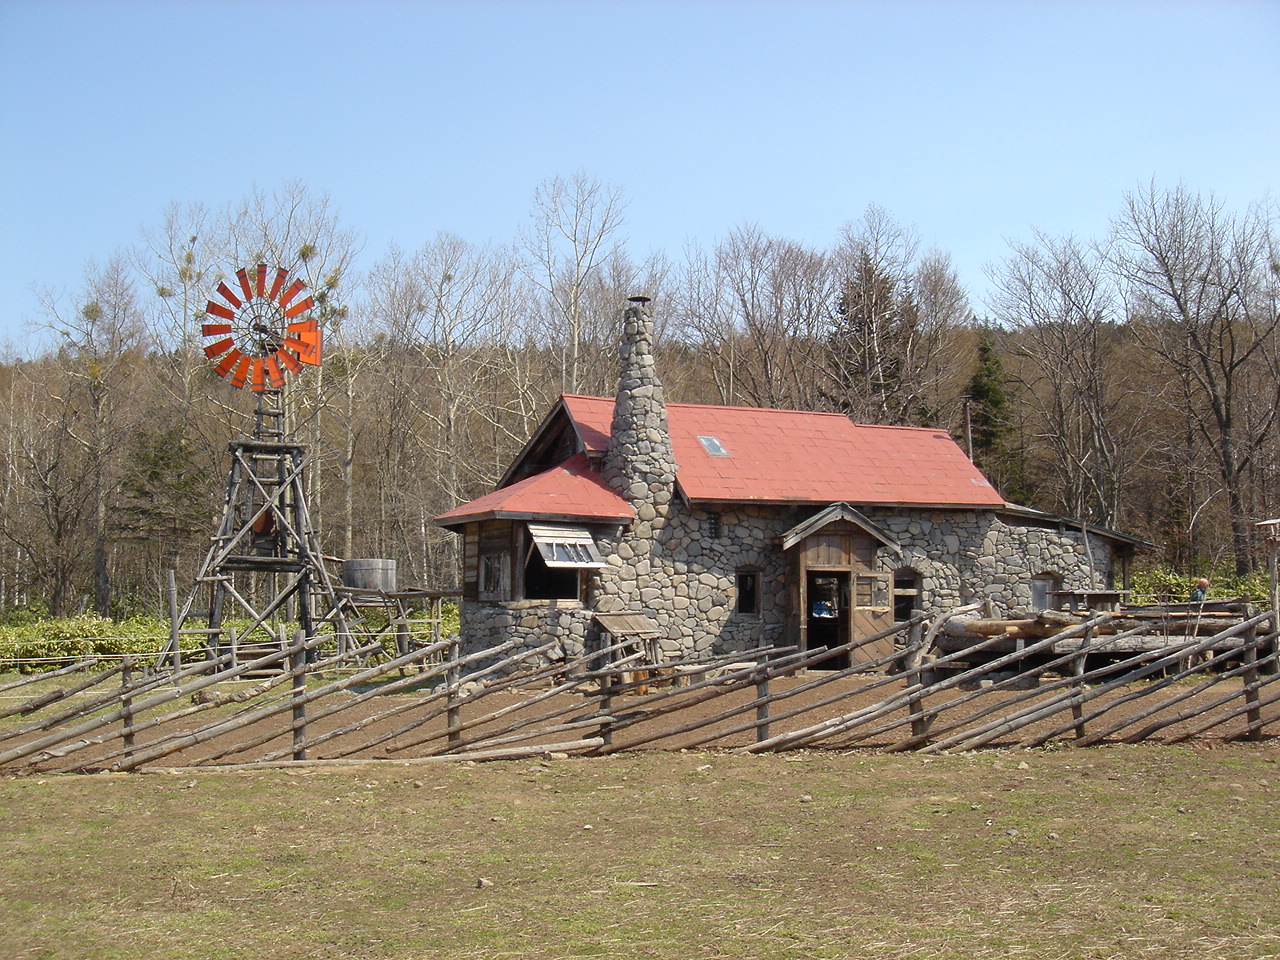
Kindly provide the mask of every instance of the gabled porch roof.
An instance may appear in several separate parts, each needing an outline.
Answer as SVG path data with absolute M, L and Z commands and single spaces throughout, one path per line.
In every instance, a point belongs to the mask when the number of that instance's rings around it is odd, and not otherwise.
M 818 532 L 836 521 L 845 521 L 853 524 L 884 544 L 896 550 L 900 545 L 894 537 L 852 507 L 848 503 L 838 502 L 830 506 L 794 527 L 783 535 L 782 544 L 784 550 L 789 550 L 806 538 Z

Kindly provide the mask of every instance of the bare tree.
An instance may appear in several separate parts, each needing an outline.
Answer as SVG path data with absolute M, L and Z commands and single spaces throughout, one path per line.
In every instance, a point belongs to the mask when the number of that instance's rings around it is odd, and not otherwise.
M 872 204 L 858 223 L 848 224 L 833 260 L 839 290 L 829 337 L 829 389 L 831 402 L 858 420 L 898 424 L 936 424 L 956 404 L 963 376 L 952 333 L 969 319 L 967 301 L 946 255 L 934 251 L 921 258 L 916 232 L 899 224 L 883 209 Z
M 523 272 L 541 293 L 544 308 L 542 336 L 557 348 L 561 358 L 561 389 L 572 394 L 583 390 L 587 347 L 607 340 L 612 345 L 613 304 L 606 301 L 617 297 L 616 283 L 629 281 L 628 271 L 617 269 L 624 255 L 621 233 L 626 205 L 620 188 L 608 187 L 580 172 L 567 179 L 558 176 L 539 185 L 535 192 L 531 225 L 519 237 L 526 256 Z
M 134 287 L 122 257 L 114 257 L 101 269 L 91 265 L 87 273 L 85 287 L 75 310 L 67 310 L 53 300 L 45 301 L 49 328 L 60 340 L 59 358 L 63 379 L 46 419 L 47 453 L 82 479 L 71 494 L 90 504 L 94 609 L 104 616 L 110 613 L 112 596 L 108 565 L 111 530 L 108 514 L 118 489 L 122 453 L 135 425 L 144 415 L 136 388 L 138 371 L 147 346 L 144 324 L 137 307 Z M 43 475 L 42 485 L 57 484 L 55 475 L 43 470 L 51 461 L 39 452 L 40 442 L 31 436 L 27 447 L 29 464 Z M 71 447 L 67 442 L 81 449 L 83 468 L 70 468 Z M 64 494 L 48 489 L 45 502 L 52 509 Z M 57 519 L 49 518 L 54 528 L 63 528 L 71 515 L 64 512 Z
M 1278 312 L 1274 211 L 1258 204 L 1237 217 L 1211 196 L 1202 197 L 1181 186 L 1169 191 L 1152 185 L 1127 195 L 1122 213 L 1114 220 L 1112 262 L 1124 284 L 1130 314 L 1147 346 L 1187 388 L 1184 412 L 1190 425 L 1211 452 L 1226 502 L 1237 572 L 1245 573 L 1253 566 L 1252 517 L 1246 480 L 1260 453 L 1273 441 L 1280 401 L 1280 377 L 1276 377 Z
M 1100 255 L 1071 238 L 1058 239 L 1037 233 L 1035 243 L 1014 243 L 1012 252 L 992 275 L 996 287 L 991 302 L 996 318 L 1016 332 L 1007 340 L 1012 355 L 1020 360 L 1019 375 L 1033 412 L 1037 439 L 1048 451 L 1041 490 L 1054 490 L 1058 508 L 1073 516 L 1114 527 L 1120 518 L 1127 482 L 1136 465 L 1144 462 L 1146 429 L 1150 420 L 1146 399 L 1138 394 L 1137 353 L 1126 328 L 1110 273 Z

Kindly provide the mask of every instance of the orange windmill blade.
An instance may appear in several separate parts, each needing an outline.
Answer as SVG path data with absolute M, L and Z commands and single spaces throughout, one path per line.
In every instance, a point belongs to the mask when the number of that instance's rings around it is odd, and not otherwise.
M 259 264 L 253 268 L 242 268 L 235 273 L 235 286 L 223 280 L 205 306 L 206 321 L 202 326 L 205 356 L 216 361 L 215 372 L 236 387 L 246 386 L 256 392 L 283 387 L 286 373 L 298 374 L 307 365 L 320 365 L 322 335 L 317 320 L 307 315 L 315 304 L 302 279 L 289 277 L 287 269 Z

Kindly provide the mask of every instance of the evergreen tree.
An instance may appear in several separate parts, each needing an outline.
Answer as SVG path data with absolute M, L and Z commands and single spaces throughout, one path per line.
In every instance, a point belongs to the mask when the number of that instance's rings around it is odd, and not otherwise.
M 1017 440 L 1013 419 L 1014 405 L 1009 395 L 1008 380 L 1001 357 L 992 338 L 988 335 L 980 341 L 977 351 L 977 368 L 969 384 L 970 413 L 969 418 L 973 459 L 1007 500 L 1025 504 L 1033 499 L 1034 488 L 1028 473 L 1026 457 Z

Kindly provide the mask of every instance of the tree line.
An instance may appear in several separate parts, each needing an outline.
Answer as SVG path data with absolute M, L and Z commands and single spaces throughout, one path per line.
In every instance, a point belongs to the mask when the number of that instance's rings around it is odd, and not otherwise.
M 475 245 L 443 232 L 411 252 L 392 247 L 364 273 L 354 271 L 359 242 L 328 201 L 297 182 L 220 209 L 175 205 L 136 245 L 89 266 L 75 298 L 44 298 L 51 347 L 0 361 L 0 610 L 29 604 L 60 614 L 87 608 L 116 615 L 158 609 L 168 569 L 188 581 L 205 552 L 223 499 L 229 439 L 250 432 L 255 397 L 218 379 L 202 351 L 201 312 L 214 285 L 240 266 L 263 262 L 288 268 L 311 286 L 325 339 L 325 363 L 288 383 L 294 431 L 312 450 L 312 505 L 326 550 L 339 557 L 394 557 L 403 583 L 446 588 L 456 581 L 456 544 L 431 518 L 490 489 L 560 393 L 613 395 L 619 306 L 635 292 L 653 297 L 660 372 L 672 401 L 840 411 L 858 422 L 931 426 L 955 435 L 1009 500 L 1147 538 L 1175 568 L 1251 571 L 1265 558 L 1255 522 L 1280 515 L 1280 256 L 1275 205 L 1261 200 L 1241 212 L 1185 187 L 1143 186 L 1121 199 L 1107 235 L 1088 239 L 1035 233 L 991 267 L 989 302 L 973 304 L 945 252 L 923 249 L 916 232 L 874 205 L 846 226 L 829 249 L 817 249 L 743 225 L 712 246 L 636 260 L 627 250 L 622 192 L 580 175 L 547 181 L 536 190 L 527 227 L 505 245 Z

